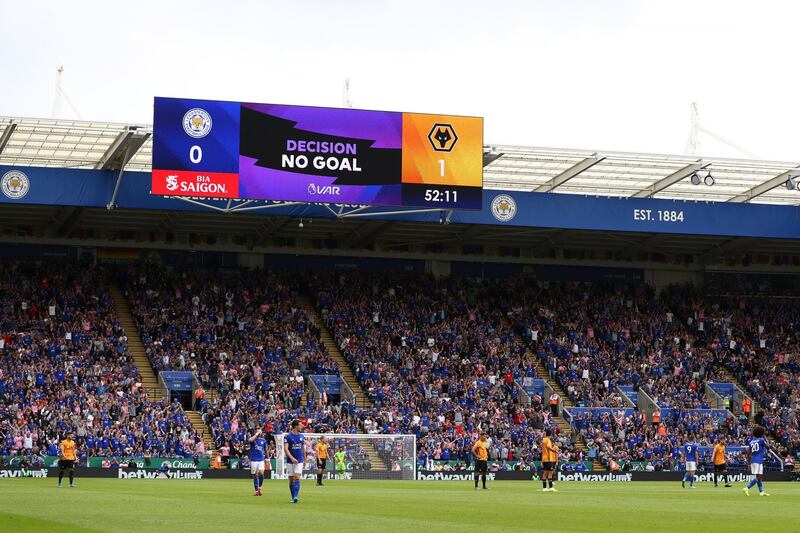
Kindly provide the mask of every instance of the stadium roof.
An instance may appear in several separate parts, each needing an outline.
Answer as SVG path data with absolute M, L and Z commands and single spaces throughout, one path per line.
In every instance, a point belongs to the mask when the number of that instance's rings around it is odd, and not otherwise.
M 489 189 L 547 192 L 626 197 L 648 197 L 708 201 L 744 202 L 800 205 L 800 192 L 783 187 L 788 178 L 800 176 L 800 162 L 770 161 L 689 156 L 546 148 L 499 145 L 486 145 L 484 149 L 484 186 Z M 0 117 L 0 165 L 14 165 L 96 169 L 100 168 L 150 171 L 152 156 L 152 125 L 49 119 Z M 690 178 L 695 171 L 703 179 L 709 171 L 715 180 L 715 186 L 693 185 Z

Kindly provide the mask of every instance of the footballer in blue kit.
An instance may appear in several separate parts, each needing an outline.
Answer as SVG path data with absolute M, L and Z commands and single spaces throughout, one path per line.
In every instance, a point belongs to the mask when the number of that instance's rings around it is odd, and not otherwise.
M 695 474 L 697 469 L 698 457 L 698 445 L 693 439 L 683 444 L 682 449 L 682 453 L 685 464 L 685 474 L 681 483 L 685 489 L 685 482 L 689 480 L 689 489 L 694 489 L 694 482 L 696 478 Z
M 262 496 L 262 487 L 264 479 L 264 475 L 267 443 L 265 439 L 261 437 L 261 430 L 259 429 L 249 439 L 250 447 L 249 452 L 250 466 L 255 492 L 255 496 Z
M 297 503 L 299 499 L 300 483 L 300 479 L 303 469 L 304 437 L 299 431 L 300 423 L 297 419 L 291 422 L 291 429 L 284 442 L 284 451 L 285 455 L 288 460 L 287 466 L 289 477 L 289 485 L 292 503 Z
M 763 427 L 758 426 L 753 429 L 753 436 L 747 442 L 746 454 L 750 465 L 750 471 L 751 475 L 755 476 L 743 490 L 744 494 L 749 496 L 749 489 L 758 484 L 759 496 L 770 496 L 764 491 L 762 482 L 763 476 L 763 464 L 766 457 L 767 449 L 767 443 L 765 437 L 765 431 Z

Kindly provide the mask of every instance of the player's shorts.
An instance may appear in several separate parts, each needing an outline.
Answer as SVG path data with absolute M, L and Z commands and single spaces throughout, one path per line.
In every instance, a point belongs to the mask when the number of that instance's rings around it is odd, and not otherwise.
M 688 471 L 696 471 L 697 469 L 697 463 L 693 461 L 687 461 L 685 464 L 685 470 Z
M 759 463 L 751 463 L 750 466 L 751 474 L 754 475 L 763 475 L 763 464 Z
M 73 460 L 69 460 L 61 459 L 58 464 L 59 468 L 59 469 L 66 470 L 70 470 L 75 468 L 75 461 Z
M 724 464 L 715 464 L 714 467 L 714 472 L 723 472 L 727 471 L 727 464 L 723 463 Z
M 488 465 L 486 460 L 476 460 L 475 467 L 475 472 L 484 473 L 488 472 Z
M 287 462 L 287 467 L 288 475 L 292 476 L 293 475 L 302 475 L 304 462 L 295 463 Z
M 251 475 L 252 474 L 254 474 L 263 473 L 263 472 L 265 468 L 265 461 L 251 461 L 250 466 Z
M 318 469 L 323 470 L 325 470 L 327 465 L 327 459 L 317 459 L 317 465 Z
M 556 467 L 556 462 L 551 462 L 547 461 L 549 462 L 543 462 L 542 465 L 542 469 L 545 471 L 554 471 Z
M 341 472 L 345 472 L 346 468 L 346 464 L 344 463 L 337 463 L 336 466 L 337 471 Z

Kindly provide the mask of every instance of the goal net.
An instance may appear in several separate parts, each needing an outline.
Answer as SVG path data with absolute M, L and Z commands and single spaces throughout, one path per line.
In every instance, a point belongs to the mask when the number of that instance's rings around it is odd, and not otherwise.
M 329 453 L 323 474 L 325 479 L 373 479 L 384 480 L 388 479 L 411 480 L 415 479 L 416 454 L 416 435 L 303 433 L 305 443 L 303 473 L 303 479 L 315 479 L 318 472 L 316 447 L 321 437 L 325 437 L 329 447 Z M 283 479 L 287 478 L 286 466 L 288 461 L 285 455 L 284 444 L 285 434 L 277 434 L 276 439 L 276 467 L 272 476 Z

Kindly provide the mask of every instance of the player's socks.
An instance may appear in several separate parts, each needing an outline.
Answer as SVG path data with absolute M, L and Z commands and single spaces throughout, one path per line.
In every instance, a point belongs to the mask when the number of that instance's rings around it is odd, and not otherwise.
M 482 481 L 482 485 L 483 489 L 486 489 L 486 476 L 485 474 L 481 476 Z
M 264 476 L 265 475 L 261 474 L 259 476 L 259 485 L 258 483 L 259 489 L 260 489 L 263 484 L 264 480 Z
M 543 489 L 547 489 L 547 482 L 548 481 L 544 480 L 542 482 Z
M 716 487 L 718 486 L 717 477 L 717 472 L 713 473 L 713 478 L 714 486 Z
M 757 480 L 757 483 L 760 494 L 764 492 L 763 487 L 762 481 L 761 480 Z
M 756 479 L 752 479 L 749 483 L 746 488 L 746 489 L 750 490 L 749 489 L 756 485 L 757 481 Z
M 259 486 L 258 476 L 254 476 L 253 478 L 253 482 L 254 488 L 257 493 Z
M 474 486 L 476 489 L 478 488 L 479 478 L 480 477 L 478 473 L 474 474 Z

